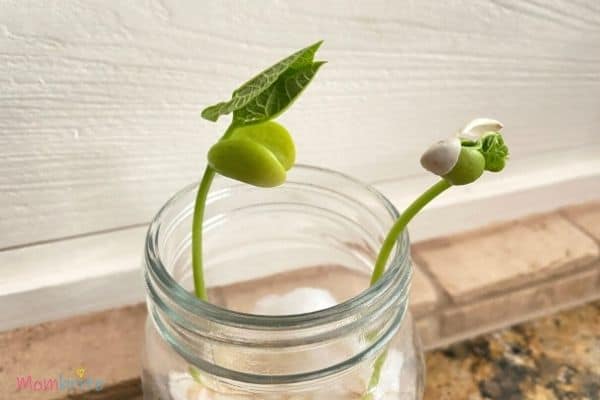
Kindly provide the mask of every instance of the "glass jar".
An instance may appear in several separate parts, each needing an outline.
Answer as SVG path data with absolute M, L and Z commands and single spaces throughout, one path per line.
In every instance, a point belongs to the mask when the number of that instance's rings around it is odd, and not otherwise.
M 374 189 L 339 173 L 314 167 L 296 166 L 289 172 L 286 184 L 272 189 L 258 188 L 220 177 L 215 180 L 207 204 L 204 226 L 205 275 L 210 303 L 202 302 L 193 296 L 191 261 L 191 223 L 197 185 L 185 188 L 168 201 L 151 223 L 145 245 L 145 277 L 149 315 L 146 326 L 142 376 L 144 400 L 273 399 L 380 400 L 421 399 L 424 377 L 422 351 L 407 306 L 411 272 L 408 235 L 399 238 L 383 276 L 375 285 L 369 287 L 369 278 L 380 244 L 398 214 L 393 205 Z

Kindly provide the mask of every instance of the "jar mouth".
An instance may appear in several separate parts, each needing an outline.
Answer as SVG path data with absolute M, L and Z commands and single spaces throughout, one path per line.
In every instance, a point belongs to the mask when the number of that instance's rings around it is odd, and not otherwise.
M 165 215 L 171 209 L 184 197 L 197 189 L 197 184 L 191 184 L 182 189 L 169 199 L 152 220 L 147 233 L 145 244 L 146 274 L 150 274 L 152 281 L 168 299 L 172 303 L 176 304 L 188 313 L 219 324 L 239 328 L 257 330 L 278 330 L 301 329 L 334 322 L 344 318 L 358 309 L 370 307 L 377 302 L 378 294 L 388 292 L 392 289 L 406 292 L 410 279 L 410 265 L 407 261 L 409 254 L 409 237 L 406 229 L 397 240 L 396 245 L 384 274 L 376 283 L 353 297 L 330 307 L 308 313 L 283 315 L 262 315 L 245 313 L 232 310 L 201 300 L 177 282 L 168 271 L 161 258 L 159 243 L 160 228 Z M 399 217 L 399 213 L 390 201 L 375 188 L 345 174 L 325 168 L 298 164 L 293 169 L 313 174 L 323 174 L 332 176 L 368 191 L 383 205 L 392 223 Z M 219 194 L 214 192 L 209 195 L 209 200 Z M 398 288 L 398 280 L 402 282 Z

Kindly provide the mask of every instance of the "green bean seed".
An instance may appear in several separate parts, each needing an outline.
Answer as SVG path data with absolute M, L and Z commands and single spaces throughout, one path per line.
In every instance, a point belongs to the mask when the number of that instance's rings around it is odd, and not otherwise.
M 209 150 L 208 159 L 210 166 L 222 175 L 259 187 L 272 187 L 280 185 L 286 181 L 286 171 L 293 166 L 295 159 L 295 147 L 291 136 L 283 126 L 273 121 L 242 127 L 235 130 L 229 138 L 219 141 Z
M 443 176 L 445 179 L 453 185 L 465 185 L 475 181 L 483 174 L 485 167 L 485 159 L 482 153 L 476 147 L 466 147 L 462 146 L 459 157 L 455 165 L 449 173 Z

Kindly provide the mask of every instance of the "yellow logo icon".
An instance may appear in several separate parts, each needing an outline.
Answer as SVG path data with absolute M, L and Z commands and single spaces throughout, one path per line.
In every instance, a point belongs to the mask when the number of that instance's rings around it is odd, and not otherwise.
M 75 373 L 80 379 L 84 379 L 83 378 L 85 374 L 85 369 L 82 367 L 78 367 L 80 368 L 75 369 Z

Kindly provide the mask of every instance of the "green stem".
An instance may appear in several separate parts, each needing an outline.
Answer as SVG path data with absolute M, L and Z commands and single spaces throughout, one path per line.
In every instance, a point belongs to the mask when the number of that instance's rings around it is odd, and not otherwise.
M 377 282 L 380 278 L 385 270 L 386 263 L 399 235 L 403 232 L 407 225 L 420 210 L 437 196 L 452 186 L 447 180 L 443 179 L 432 186 L 412 203 L 405 210 L 396 221 L 388 233 L 378 255 L 371 279 L 371 285 Z M 364 400 L 373 400 L 373 392 L 378 384 L 381 376 L 381 370 L 385 362 L 387 355 L 387 351 L 385 351 L 376 359 L 366 394 L 361 398 Z
M 215 175 L 215 171 L 209 166 L 207 166 L 198 189 L 195 205 L 192 227 L 192 262 L 195 293 L 197 297 L 203 300 L 207 300 L 207 296 L 204 279 L 202 256 L 202 233 L 204 214 L 206 201 L 209 190 Z
M 202 256 L 203 256 L 202 243 L 202 235 L 204 215 L 207 197 L 216 172 L 208 164 L 198 188 L 195 204 L 192 226 L 192 264 L 195 295 L 202 300 L 208 300 L 207 295 L 204 278 L 204 274 Z M 220 140 L 227 139 L 237 126 L 232 122 Z
M 381 370 L 384 363 L 387 357 L 387 351 L 383 353 L 376 359 L 373 372 L 369 381 L 367 393 L 363 396 L 363 400 L 374 400 L 373 392 L 378 384 L 381 374 Z
M 372 275 L 370 284 L 373 285 L 378 281 L 384 272 L 387 261 L 391 252 L 395 245 L 397 238 L 416 214 L 426 205 L 445 190 L 451 187 L 450 183 L 444 179 L 442 179 L 431 187 L 408 206 L 396 221 L 388 233 L 378 255 Z

